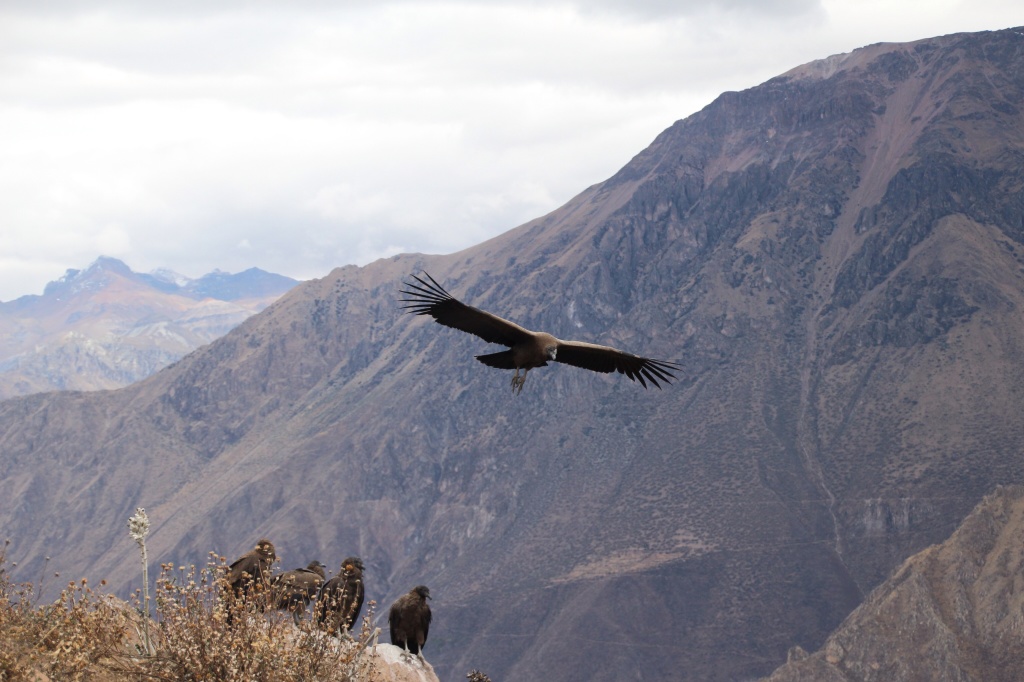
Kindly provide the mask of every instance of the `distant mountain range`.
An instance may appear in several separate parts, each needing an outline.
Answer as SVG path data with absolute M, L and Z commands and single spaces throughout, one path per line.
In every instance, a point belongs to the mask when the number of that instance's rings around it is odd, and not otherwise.
M 367 598 L 385 606 L 418 583 L 430 587 L 434 617 L 425 653 L 442 679 L 455 680 L 474 667 L 503 682 L 546 680 L 753 680 L 818 649 L 781 679 L 803 679 L 804 665 L 879 665 L 867 631 L 831 633 L 910 557 L 946 539 L 997 486 L 1024 482 L 1024 28 L 870 46 L 806 65 L 743 92 L 730 92 L 666 130 L 612 177 L 581 192 L 563 207 L 478 245 L 447 255 L 407 254 L 340 269 L 296 287 L 258 315 L 158 373 L 117 391 L 40 393 L 0 401 L 0 520 L 19 579 L 61 571 L 62 580 L 87 576 L 127 595 L 139 586 L 138 552 L 124 528 L 135 507 L 144 506 L 154 524 L 147 545 L 152 566 L 205 564 L 210 550 L 236 558 L 263 535 L 274 541 L 284 570 L 319 559 L 336 572 L 343 556 L 361 556 Z M 523 394 L 510 393 L 510 373 L 483 366 L 472 356 L 501 349 L 400 309 L 401 281 L 425 269 L 459 299 L 529 327 L 680 363 L 679 380 L 661 390 L 555 363 L 531 372 Z M 965 563 L 941 550 L 899 574 L 935 585 L 935 598 L 908 600 L 964 622 L 946 649 L 952 670 L 980 670 L 968 658 L 1000 644 L 1004 626 L 1020 631 L 1021 553 L 1001 551 L 1020 538 L 990 543 L 986 519 L 1024 513 L 1019 503 L 993 504 L 949 546 L 977 542 Z M 870 598 L 855 627 L 891 615 Z M 1000 675 L 957 679 L 1018 679 L 1021 667 L 1009 656 Z M 932 655 L 911 641 L 903 655 Z
M 49 390 L 90 390 L 118 388 L 140 380 L 231 330 L 246 318 L 262 310 L 298 283 L 295 279 L 253 268 L 237 274 L 216 271 L 194 280 L 164 269 L 150 274 L 136 273 L 120 260 L 102 256 L 84 270 L 69 269 L 63 277 L 46 285 L 43 295 L 28 295 L 0 305 L 0 399 Z

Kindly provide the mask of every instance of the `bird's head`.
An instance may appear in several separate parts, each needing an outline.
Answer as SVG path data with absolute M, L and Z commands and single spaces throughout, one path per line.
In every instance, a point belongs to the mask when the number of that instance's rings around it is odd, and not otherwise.
M 544 350 L 547 360 L 554 361 L 556 360 L 557 350 L 557 345 L 549 345 L 551 346 L 546 346 Z
M 348 557 L 342 561 L 342 569 L 346 572 L 352 572 L 356 570 L 362 572 L 364 569 L 364 565 L 359 557 Z
M 412 591 L 419 595 L 423 600 L 431 599 L 430 592 L 427 586 L 422 585 L 414 587 Z
M 274 546 L 268 539 L 263 538 L 258 541 L 255 549 L 260 555 L 274 561 L 277 558 Z

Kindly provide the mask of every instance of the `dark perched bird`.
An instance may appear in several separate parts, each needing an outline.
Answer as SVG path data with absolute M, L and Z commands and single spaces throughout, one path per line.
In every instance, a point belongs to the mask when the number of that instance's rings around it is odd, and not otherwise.
M 266 594 L 271 566 L 277 558 L 273 544 L 264 538 L 258 541 L 255 548 L 230 564 L 225 579 L 228 587 L 230 598 L 245 603 L 254 603 L 261 611 L 266 602 Z M 232 626 L 235 607 L 229 603 L 227 618 L 228 625 Z
M 409 305 L 402 306 L 413 314 L 432 316 L 440 324 L 475 335 L 490 343 L 508 346 L 510 350 L 475 356 L 479 361 L 489 366 L 501 369 L 516 369 L 511 383 L 514 391 L 521 392 L 529 369 L 546 366 L 550 360 L 602 373 L 619 372 L 647 387 L 648 381 L 660 389 L 659 380 L 668 384 L 675 378 L 673 371 L 679 371 L 679 366 L 674 363 L 637 356 L 611 347 L 583 342 L 560 340 L 548 333 L 530 331 L 514 323 L 477 308 L 464 304 L 453 297 L 428 274 L 424 273 L 429 282 L 415 275 L 411 275 L 419 284 L 404 282 L 407 288 L 400 292 L 411 298 L 400 299 Z
M 318 624 L 320 628 L 338 636 L 350 630 L 359 617 L 364 598 L 363 574 L 364 566 L 359 557 L 348 557 L 342 561 L 341 572 L 325 583 L 320 590 L 316 611 Z
M 422 658 L 422 649 L 427 639 L 431 618 L 431 611 L 427 601 L 430 597 L 429 589 L 425 586 L 420 585 L 415 587 L 394 602 L 389 611 L 389 625 L 391 642 Z
M 298 624 L 310 600 L 315 596 L 325 580 L 325 565 L 315 560 L 305 567 L 292 570 L 273 576 L 270 582 L 271 598 L 271 607 L 280 610 L 287 610 L 291 612 L 295 623 Z
M 264 538 L 258 541 L 254 549 L 230 564 L 226 578 L 229 585 L 235 593 L 244 596 L 248 595 L 257 584 L 265 586 L 269 578 L 271 565 L 277 560 L 274 545 L 268 540 Z

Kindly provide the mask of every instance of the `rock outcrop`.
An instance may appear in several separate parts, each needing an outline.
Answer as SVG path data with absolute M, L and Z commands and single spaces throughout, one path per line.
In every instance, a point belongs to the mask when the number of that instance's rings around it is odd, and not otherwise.
M 797 648 L 791 651 L 790 660 L 765 682 L 908 682 L 943 681 L 1010 682 L 1020 681 L 1024 665 L 1024 486 L 1002 487 L 985 498 L 948 540 L 908 558 L 893 576 L 876 588 L 814 655 Z
M 410 655 L 402 649 L 391 644 L 379 644 L 368 649 L 366 655 L 368 664 L 365 674 L 365 682 L 439 682 L 438 678 L 429 662 L 416 656 Z

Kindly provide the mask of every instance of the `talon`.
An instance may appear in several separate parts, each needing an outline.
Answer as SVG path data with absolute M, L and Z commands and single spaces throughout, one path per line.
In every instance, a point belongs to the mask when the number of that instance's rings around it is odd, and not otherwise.
M 517 368 L 515 374 L 512 378 L 511 385 L 512 383 L 512 389 L 515 394 L 520 394 L 523 388 L 528 370 L 523 372 L 521 377 L 519 373 L 519 368 Z

